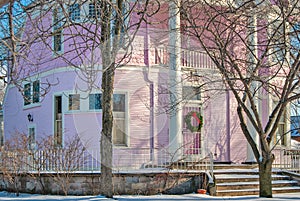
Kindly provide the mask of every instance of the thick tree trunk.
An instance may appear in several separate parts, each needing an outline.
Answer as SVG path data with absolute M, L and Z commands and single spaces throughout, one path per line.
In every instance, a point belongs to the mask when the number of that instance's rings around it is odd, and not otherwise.
M 114 68 L 113 64 L 105 62 L 104 59 L 102 64 L 108 64 L 109 67 L 104 71 L 102 79 L 102 113 L 103 111 L 102 118 L 102 130 L 100 143 L 101 157 L 101 189 L 100 187 L 101 194 L 112 199 L 113 195 L 112 170 L 112 131 L 113 123 L 112 102 L 113 92 L 114 72 Z
M 273 154 L 271 153 L 269 153 L 263 160 L 259 162 L 259 181 L 260 191 L 259 196 L 262 197 L 272 198 L 272 165 L 274 158 Z

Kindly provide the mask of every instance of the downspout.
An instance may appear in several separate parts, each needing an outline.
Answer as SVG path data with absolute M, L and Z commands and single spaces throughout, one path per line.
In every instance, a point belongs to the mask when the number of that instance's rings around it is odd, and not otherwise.
M 230 122 L 230 92 L 228 88 L 226 88 L 226 129 L 227 145 L 226 143 L 227 147 L 226 146 L 227 150 L 227 159 L 229 163 L 231 160 L 231 145 L 230 147 L 231 139 Z
M 144 43 L 144 62 L 147 69 L 143 71 L 144 75 L 144 80 L 149 83 L 149 91 L 150 101 L 149 99 L 150 107 L 150 143 L 150 160 L 151 162 L 154 158 L 154 115 L 154 84 L 153 80 L 151 80 L 150 76 L 151 70 L 149 58 L 149 34 L 148 25 L 146 22 L 146 31 Z

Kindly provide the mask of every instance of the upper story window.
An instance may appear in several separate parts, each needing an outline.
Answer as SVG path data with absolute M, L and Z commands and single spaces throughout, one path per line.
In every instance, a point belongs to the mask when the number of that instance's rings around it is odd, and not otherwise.
M 29 105 L 31 102 L 31 83 L 28 83 L 24 85 L 24 96 L 23 94 L 24 98 L 24 105 Z
M 89 6 L 89 15 L 88 13 L 89 18 L 99 18 L 101 13 L 100 7 L 101 8 L 99 4 L 97 3 L 90 3 Z
M 69 110 L 80 110 L 80 94 L 70 94 L 69 97 Z
M 62 9 L 60 8 L 54 8 L 53 11 L 53 50 L 56 52 L 60 52 L 62 51 L 62 47 L 63 41 L 62 43 L 63 37 L 63 23 L 62 18 L 63 20 L 62 13 Z
M 69 10 L 69 16 L 70 20 L 75 21 L 80 20 L 80 5 L 77 3 L 73 3 L 75 4 L 70 5 Z
M 29 105 L 33 103 L 39 103 L 40 101 L 40 84 L 39 80 L 37 80 L 32 83 L 28 83 L 24 85 L 24 92 L 23 96 L 24 100 L 24 106 Z
M 37 80 L 33 82 L 33 93 L 32 98 L 33 96 L 32 101 L 33 103 L 37 103 L 40 102 L 40 82 Z

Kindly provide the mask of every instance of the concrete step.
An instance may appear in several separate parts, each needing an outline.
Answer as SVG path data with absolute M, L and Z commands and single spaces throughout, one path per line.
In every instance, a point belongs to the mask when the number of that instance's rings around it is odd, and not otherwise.
M 222 190 L 228 190 L 226 189 L 234 190 L 251 189 L 258 189 L 259 187 L 259 182 L 257 181 L 255 182 L 236 182 L 224 183 L 220 183 L 216 184 L 216 189 L 217 191 Z M 272 186 L 273 188 L 282 187 L 286 187 L 297 186 L 298 184 L 298 182 L 297 181 L 289 180 L 275 180 L 277 181 L 272 181 Z
M 257 174 L 241 174 L 243 173 L 237 174 L 231 174 L 225 173 L 227 174 L 215 174 L 216 183 L 221 183 L 238 182 L 248 182 L 259 181 L 259 175 Z M 272 176 L 272 180 L 289 180 L 290 178 L 289 176 L 273 174 Z
M 231 190 L 221 190 L 217 191 L 216 197 L 217 196 L 235 196 L 252 195 L 258 195 L 259 193 L 259 189 L 257 188 L 253 188 L 255 189 L 249 189 Z M 287 187 L 273 188 L 272 191 L 274 194 L 279 193 L 285 193 L 300 192 L 300 187 L 296 186 L 292 186 L 294 187 Z
M 214 171 L 215 180 L 216 184 L 216 196 L 233 196 L 254 195 L 259 195 L 259 173 L 257 168 L 251 169 L 244 169 L 234 168 L 232 169 L 219 169 Z M 283 175 L 281 170 L 277 169 L 272 169 L 272 187 L 273 193 L 283 193 L 296 192 L 300 192 L 300 187 L 298 182 L 294 180 L 291 180 L 291 176 Z

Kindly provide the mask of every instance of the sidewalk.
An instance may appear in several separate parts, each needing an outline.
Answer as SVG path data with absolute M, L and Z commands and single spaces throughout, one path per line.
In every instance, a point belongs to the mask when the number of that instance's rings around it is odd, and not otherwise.
M 254 195 L 248 196 L 227 197 L 214 197 L 207 195 L 194 194 L 180 195 L 164 195 L 144 196 L 115 196 L 114 198 L 121 201 L 163 201 L 174 200 L 178 201 L 195 200 L 247 200 L 251 201 L 255 200 L 264 201 L 281 201 L 296 200 L 300 200 L 300 194 L 298 193 L 288 193 L 286 194 L 273 194 L 273 198 L 260 198 L 257 196 L 252 196 Z

